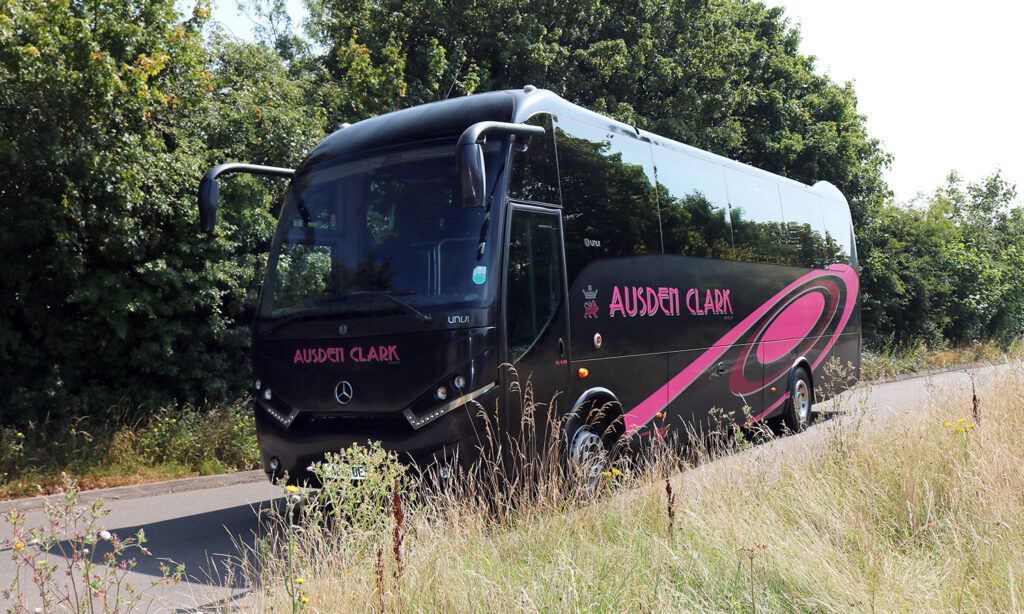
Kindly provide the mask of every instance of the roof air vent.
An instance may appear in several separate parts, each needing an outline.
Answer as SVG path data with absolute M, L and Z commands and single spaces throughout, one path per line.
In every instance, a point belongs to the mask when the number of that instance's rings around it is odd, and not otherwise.
M 523 92 L 528 94 L 534 92 L 537 88 L 533 85 L 527 85 L 523 88 Z

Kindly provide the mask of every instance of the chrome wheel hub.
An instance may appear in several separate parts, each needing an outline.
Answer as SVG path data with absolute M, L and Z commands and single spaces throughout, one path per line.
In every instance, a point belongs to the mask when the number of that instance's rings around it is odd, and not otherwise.
M 602 475 L 606 469 L 608 461 L 608 454 L 600 437 L 588 427 L 581 427 L 576 432 L 570 444 L 569 454 L 570 468 L 580 477 L 582 482 L 588 490 L 596 488 Z
M 811 403 L 810 400 L 809 388 L 805 380 L 801 379 L 797 379 L 793 399 L 795 409 L 800 423 L 802 424 L 807 422 Z

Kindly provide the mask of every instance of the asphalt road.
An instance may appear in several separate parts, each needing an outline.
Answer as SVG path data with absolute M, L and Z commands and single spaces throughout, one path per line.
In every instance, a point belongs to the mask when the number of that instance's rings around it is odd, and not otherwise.
M 112 512 L 102 520 L 104 528 L 125 538 L 144 528 L 151 557 L 140 556 L 128 579 L 137 589 L 147 588 L 147 602 L 152 599 L 152 611 L 196 612 L 221 606 L 246 597 L 253 589 L 242 584 L 230 570 L 230 562 L 238 558 L 238 543 L 252 544 L 261 532 L 260 516 L 273 506 L 280 505 L 281 490 L 265 482 L 262 472 L 168 482 L 152 485 L 92 491 L 86 494 L 87 499 L 102 498 Z M 880 427 L 895 413 L 916 407 L 933 399 L 962 399 L 966 414 L 970 409 L 972 380 L 977 380 L 979 392 L 985 390 L 985 380 L 1003 375 L 1011 366 L 997 365 L 919 376 L 881 384 L 861 385 L 820 407 L 831 415 L 847 415 L 861 411 L 874 427 Z M 816 425 L 804 433 L 755 448 L 754 455 L 768 455 L 795 448 L 810 449 L 825 433 L 825 425 Z M 179 584 L 150 586 L 161 577 L 159 565 L 163 559 L 186 565 L 188 581 Z M 42 526 L 41 497 L 0 505 L 0 509 L 14 507 L 26 512 L 28 526 Z M 0 588 L 9 586 L 16 572 L 10 548 L 0 549 Z M 11 534 L 5 521 L 0 528 L 0 541 Z M 47 558 L 58 564 L 66 563 L 59 555 L 47 554 Z M 22 582 L 31 584 L 31 578 L 23 574 Z

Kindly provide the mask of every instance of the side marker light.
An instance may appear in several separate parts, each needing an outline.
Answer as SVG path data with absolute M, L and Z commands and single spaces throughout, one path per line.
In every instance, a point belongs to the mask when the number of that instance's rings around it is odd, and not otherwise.
M 661 412 L 657 412 L 659 413 L 656 413 L 655 418 L 661 419 L 665 415 Z
M 776 387 L 772 387 L 771 390 L 771 392 L 775 392 L 776 391 Z
M 579 378 L 586 378 L 589 374 L 589 370 L 586 368 L 581 368 L 578 370 L 578 374 Z

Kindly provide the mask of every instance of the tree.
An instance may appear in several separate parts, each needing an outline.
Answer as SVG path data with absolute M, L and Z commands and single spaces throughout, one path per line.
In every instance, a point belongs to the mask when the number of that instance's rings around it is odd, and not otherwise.
M 1015 188 L 995 173 L 979 183 L 967 183 L 953 172 L 923 206 L 885 206 L 875 223 L 876 243 L 864 270 L 872 275 L 864 281 L 870 291 L 866 293 L 864 303 L 865 327 L 869 341 L 876 345 L 894 342 L 903 345 L 924 341 L 940 344 L 985 339 L 1011 340 L 1024 332 L 1024 291 L 1016 281 L 1024 252 L 1024 213 L 1010 207 L 1016 196 Z
M 310 34 L 327 49 L 322 63 L 337 82 L 355 85 L 353 74 L 372 74 L 375 87 L 354 87 L 352 92 L 366 92 L 362 106 L 345 109 L 347 122 L 390 110 L 472 92 L 521 87 L 528 83 L 547 88 L 576 103 L 634 125 L 807 183 L 828 179 L 849 197 L 857 229 L 864 228 L 890 194 L 881 174 L 889 160 L 878 142 L 867 135 L 851 84 L 839 85 L 814 71 L 814 58 L 799 54 L 799 33 L 778 9 L 743 0 L 627 0 L 569 3 L 546 0 L 500 0 L 495 2 L 416 0 L 310 0 Z
M 175 12 L 173 0 L 82 2 L 74 0 L 2 0 L 0 8 L 0 188 L 5 220 L 0 232 L 0 374 L 4 421 L 30 419 L 32 409 L 52 415 L 101 409 L 119 402 L 145 407 L 175 401 L 219 400 L 238 392 L 247 376 L 248 326 L 273 217 L 273 198 L 282 187 L 242 180 L 227 183 L 222 229 L 213 242 L 200 235 L 196 222 L 195 190 L 201 176 L 212 164 L 234 158 L 291 166 L 322 134 L 323 116 L 306 107 L 309 93 L 289 76 L 282 61 L 270 51 L 214 40 L 225 52 L 212 55 L 201 37 L 209 12 L 201 3 L 187 19 Z M 231 197 L 244 194 L 248 204 L 242 208 Z

